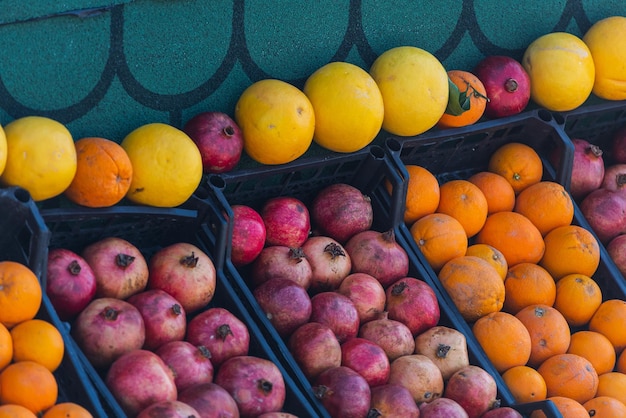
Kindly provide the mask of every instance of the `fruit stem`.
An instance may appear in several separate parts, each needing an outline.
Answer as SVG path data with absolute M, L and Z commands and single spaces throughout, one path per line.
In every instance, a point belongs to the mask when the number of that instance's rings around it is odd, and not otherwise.
M 318 385 L 312 388 L 315 395 L 314 396 L 320 400 L 327 396 L 332 394 L 332 390 L 327 386 L 323 385 Z
M 621 173 L 616 176 L 616 183 L 617 185 L 620 189 L 626 185 L 626 175 L 625 173 Z
M 102 316 L 107 320 L 115 321 L 119 315 L 119 311 L 114 308 L 106 306 L 101 313 Z
M 335 243 L 332 242 L 325 246 L 324 251 L 325 253 L 329 253 L 331 257 L 331 259 L 334 259 L 341 256 L 345 257 L 346 255 L 341 246 Z
M 182 306 L 179 304 L 176 303 L 172 305 L 171 310 L 173 314 L 177 316 L 182 314 Z
M 407 283 L 403 281 L 399 283 L 394 285 L 393 284 L 391 291 L 391 295 L 396 296 L 397 296 L 401 295 L 404 291 L 406 289 L 409 287 Z
M 475 89 L 473 85 L 467 81 L 465 81 L 466 85 L 467 85 L 466 94 L 469 92 L 469 94 L 473 95 L 474 97 L 481 98 L 487 101 L 488 102 L 490 102 L 490 99 Z M 471 93 L 470 91 L 471 88 Z
M 292 259 L 297 260 L 297 264 L 301 262 L 303 258 L 306 258 L 306 254 L 305 254 L 303 249 L 300 247 L 296 248 L 292 247 L 289 250 L 289 258 Z
M 180 264 L 186 267 L 191 268 L 195 268 L 197 265 L 199 258 L 200 257 L 196 257 L 194 252 L 192 251 L 191 255 L 189 255 L 185 256 L 180 259 Z
M 265 379 L 262 378 L 257 381 L 257 387 L 265 394 L 270 394 L 272 390 L 273 386 L 271 382 Z
M 511 78 L 510 78 L 506 80 L 504 86 L 507 92 L 511 93 L 516 91 L 518 88 L 518 84 L 516 80 Z
M 72 260 L 68 266 L 68 270 L 70 274 L 75 276 L 80 274 L 81 270 L 81 267 L 77 260 Z
M 381 235 L 384 241 L 391 243 L 395 242 L 395 234 L 393 229 L 388 230 L 388 231 L 381 233 Z
M 375 408 L 371 408 L 368 412 L 366 418 L 377 418 L 382 416 L 382 414 L 379 410 Z
M 234 335 L 229 325 L 227 324 L 223 324 L 219 326 L 218 325 L 217 332 L 218 337 L 222 339 L 222 341 L 225 341 L 228 335 Z
M 446 358 L 450 349 L 451 349 L 451 346 L 444 344 L 439 344 L 436 351 L 436 356 L 439 358 Z
M 212 355 L 210 351 L 206 346 L 202 345 L 201 345 L 197 347 L 202 357 L 209 359 L 213 356 Z
M 223 134 L 227 137 L 232 137 L 235 133 L 235 131 L 233 127 L 231 126 L 227 126 L 222 130 Z
M 116 265 L 123 268 L 127 268 L 129 266 L 134 262 L 135 258 L 136 257 L 126 254 L 122 253 L 118 253 L 116 257 Z
M 601 157 L 603 155 L 603 151 L 602 150 L 599 146 L 592 144 L 587 148 L 587 151 L 597 158 Z

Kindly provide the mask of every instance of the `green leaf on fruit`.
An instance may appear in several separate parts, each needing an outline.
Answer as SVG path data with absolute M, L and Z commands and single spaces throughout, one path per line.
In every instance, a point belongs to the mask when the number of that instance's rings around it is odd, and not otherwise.
M 449 86 L 449 94 L 448 103 L 446 108 L 445 113 L 454 116 L 458 116 L 470 109 L 470 98 L 468 95 L 468 93 L 470 86 L 468 85 L 465 91 L 461 92 L 457 86 L 448 78 Z

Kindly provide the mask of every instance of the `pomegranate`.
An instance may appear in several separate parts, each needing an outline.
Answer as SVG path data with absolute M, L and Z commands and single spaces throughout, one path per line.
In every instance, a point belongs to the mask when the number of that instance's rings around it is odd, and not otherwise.
M 289 247 L 297 248 L 302 246 L 308 237 L 311 229 L 310 222 L 310 213 L 304 203 L 295 197 L 275 197 L 267 200 L 263 206 L 260 213 L 266 228 L 266 245 L 281 245 Z
M 315 293 L 325 291 L 336 290 L 344 279 L 351 271 L 351 261 L 350 257 L 345 251 L 341 244 L 331 238 L 323 236 L 311 236 L 305 242 L 302 247 L 304 253 L 312 269 L 312 275 L 309 288 L 310 292 Z
M 485 115 L 490 118 L 500 118 L 517 114 L 523 111 L 526 107 L 530 99 L 530 79 L 526 71 L 520 62 L 510 57 L 502 55 L 494 55 L 483 58 L 471 72 L 483 83 L 488 99 L 485 110 Z
M 605 168 L 602 149 L 598 146 L 590 143 L 584 139 L 576 138 L 572 140 L 574 147 L 574 157 L 572 165 L 570 192 L 574 200 L 580 200 L 594 190 L 600 188 L 604 177 Z
M 626 125 L 624 125 L 616 131 L 614 133 L 611 140 L 611 157 L 614 163 L 626 163 Z
M 220 386 L 214 383 L 203 383 L 191 387 L 179 393 L 178 400 L 191 406 L 199 412 L 198 418 L 239 418 L 239 414 L 238 405 L 229 392 Z
M 256 418 L 298 418 L 297 416 L 290 413 L 284 412 L 268 412 L 260 415 Z
M 130 416 L 135 416 L 153 403 L 177 400 L 177 391 L 172 370 L 156 354 L 147 350 L 140 349 L 127 352 L 114 361 L 111 365 L 105 377 L 105 384 L 125 412 Z
M 214 368 L 211 359 L 211 354 L 207 348 L 203 346 L 196 346 L 186 341 L 171 341 L 158 347 L 155 352 L 174 373 L 176 387 L 179 392 L 198 384 L 213 382 Z
M 336 183 L 324 188 L 317 193 L 311 205 L 311 217 L 319 234 L 328 236 L 343 244 L 356 234 L 371 228 L 373 220 L 373 210 L 370 198 L 355 187 L 344 183 Z
M 97 298 L 92 301 L 75 319 L 71 332 L 76 342 L 92 365 L 97 368 L 106 368 L 116 359 L 127 352 L 142 348 L 145 340 L 145 332 L 143 319 L 139 310 L 129 303 L 123 300 L 114 298 Z
M 359 316 L 360 324 L 362 325 L 377 318 L 385 310 L 386 296 L 385 290 L 377 279 L 366 273 L 351 273 L 341 283 L 337 291 L 351 299 L 355 306 Z
M 379 232 L 372 230 L 367 230 L 356 234 L 346 243 L 344 247 L 351 259 L 352 265 L 352 272 L 367 273 L 379 280 L 385 288 L 392 283 L 408 274 L 409 266 L 408 255 L 401 245 L 397 243 L 393 229 L 383 232 Z
M 469 365 L 469 359 L 465 334 L 455 329 L 439 325 L 431 328 L 419 334 L 415 339 L 415 353 L 424 355 L 430 358 L 437 366 L 440 370 L 445 381 L 458 370 Z
M 450 418 L 469 418 L 467 413 L 460 404 L 453 400 L 448 398 L 439 398 L 429 403 L 421 403 L 419 407 L 420 411 L 420 418 L 439 418 L 443 417 Z
M 459 403 L 467 413 L 470 418 L 477 418 L 492 408 L 499 405 L 497 398 L 497 388 L 495 380 L 490 374 L 480 367 L 473 365 L 468 365 L 454 373 L 447 382 L 444 394 L 444 397 L 452 399 Z
M 613 261 L 622 275 L 626 277 L 626 234 L 620 234 L 610 240 L 606 246 L 606 250 Z
M 211 354 L 211 361 L 216 369 L 227 359 L 234 356 L 245 355 L 249 352 L 250 336 L 246 325 L 232 313 L 226 309 L 218 307 L 214 307 L 206 310 L 193 317 L 188 323 L 187 328 L 187 334 L 185 340 L 196 346 L 203 346 L 207 348 Z
M 287 341 L 288 349 L 306 377 L 312 381 L 324 370 L 341 365 L 342 353 L 341 346 L 334 333 L 328 326 L 315 322 L 309 322 L 302 325 L 293 332 Z
M 411 394 L 416 403 L 426 402 L 430 402 L 442 396 L 444 389 L 444 383 L 442 375 L 438 367 L 426 356 L 418 354 L 413 354 L 400 357 L 391 362 L 389 379 L 389 383 L 399 384 L 407 388 Z
M 580 204 L 580 210 L 599 240 L 605 245 L 618 235 L 626 231 L 626 196 L 622 193 L 600 188 L 593 191 L 584 198 Z
M 325 370 L 316 378 L 313 388 L 315 395 L 332 417 L 344 417 L 365 418 L 370 408 L 371 394 L 370 388 L 366 380 L 359 374 L 348 367 L 340 366 Z
M 387 384 L 371 388 L 371 408 L 368 417 L 399 418 L 420 418 L 420 412 L 418 407 L 408 389 L 398 384 Z
M 93 299 L 96 293 L 96 281 L 94 272 L 89 265 L 81 256 L 70 250 L 61 248 L 49 249 L 48 256 L 46 279 L 46 292 L 60 319 L 64 321 L 71 320 L 83 310 Z
M 204 173 L 222 173 L 230 171 L 235 168 L 239 161 L 242 153 L 244 145 L 243 136 L 241 130 L 232 118 L 223 112 L 211 111 L 198 113 L 186 122 L 182 129 L 192 140 L 197 146 L 201 154 Z
M 432 288 L 424 281 L 411 277 L 406 277 L 396 281 L 386 289 L 388 318 L 403 322 L 410 329 L 413 336 L 416 336 L 422 332 L 438 324 L 440 317 L 440 309 L 436 294 Z
M 613 164 L 606 167 L 602 183 L 600 187 L 615 191 L 626 192 L 626 164 Z
M 341 365 L 348 367 L 356 371 L 365 378 L 370 387 L 380 386 L 387 383 L 390 372 L 390 362 L 384 350 L 372 341 L 362 338 L 355 337 L 348 340 L 341 344 L 342 359 Z
M 272 361 L 254 356 L 235 356 L 225 361 L 219 368 L 215 377 L 215 383 L 221 386 L 229 392 L 238 405 L 241 418 L 256 417 L 262 413 L 280 411 L 285 403 L 286 391 L 284 380 L 279 368 Z
M 187 404 L 180 401 L 175 400 L 173 401 L 165 401 L 154 403 L 141 411 L 136 418 L 152 418 L 156 417 L 163 418 L 192 418 L 190 417 L 200 418 L 199 412 L 194 408 Z
M 233 214 L 231 248 L 231 260 L 236 267 L 244 266 L 253 262 L 259 255 L 263 249 L 265 244 L 266 234 L 265 225 L 259 213 L 249 206 L 243 205 L 232 205 Z
M 387 355 L 390 361 L 402 356 L 413 354 L 415 347 L 415 340 L 410 330 L 406 325 L 399 321 L 389 319 L 386 312 L 379 318 L 368 322 L 362 325 L 359 331 L 358 336 L 372 341 L 381 347 Z
M 296 248 L 292 248 L 284 246 L 273 246 L 264 248 L 252 264 L 250 270 L 250 278 L 253 286 L 255 287 L 273 277 L 280 277 L 289 279 L 299 284 L 306 289 L 308 289 L 312 278 L 312 269 L 301 247 Z
M 483 414 L 480 418 L 523 418 L 522 414 L 516 410 L 510 407 L 499 407 L 490 410 Z
M 148 283 L 148 288 L 164 290 L 178 300 L 187 314 L 191 314 L 207 306 L 214 296 L 216 284 L 216 270 L 210 257 L 199 248 L 192 244 L 184 242 L 179 242 L 160 249 L 151 257 L 149 264 L 150 277 Z
M 145 289 L 148 281 L 149 271 L 145 258 L 138 248 L 126 240 L 116 237 L 107 237 L 85 247 L 81 254 L 92 269 L 95 275 L 97 287 L 96 292 L 96 298 L 106 297 L 124 299 Z
M 336 336 L 338 341 L 342 343 L 350 338 L 356 337 L 360 326 L 358 313 L 354 304 L 349 298 L 334 291 L 317 293 L 311 299 L 312 310 L 310 318 L 310 322 L 317 322 L 328 326 Z
M 184 309 L 176 299 L 164 291 L 159 289 L 152 289 L 143 291 L 128 298 L 127 301 L 137 308 L 141 314 L 144 321 L 145 333 L 145 340 L 143 348 L 150 350 L 154 350 L 163 344 L 170 341 L 179 341 L 184 339 L 186 331 L 187 318 Z
M 312 311 L 312 306 L 311 299 L 306 289 L 289 279 L 276 277 L 271 279 L 260 285 L 253 290 L 253 294 L 260 307 L 279 334 L 284 337 L 288 336 L 297 328 L 301 325 L 309 321 Z

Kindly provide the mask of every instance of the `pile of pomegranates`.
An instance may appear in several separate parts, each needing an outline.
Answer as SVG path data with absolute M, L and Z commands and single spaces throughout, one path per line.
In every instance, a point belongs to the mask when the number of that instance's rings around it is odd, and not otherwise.
M 109 237 L 90 244 L 79 253 L 63 248 L 49 250 L 46 290 L 54 307 L 62 318 L 71 324 L 71 334 L 86 357 L 101 374 L 106 385 L 124 413 L 131 417 L 196 417 L 207 416 L 256 417 L 266 413 L 282 411 L 287 393 L 281 369 L 271 361 L 251 354 L 251 336 L 247 326 L 235 313 L 223 307 L 228 294 L 217 295 L 218 304 L 213 302 L 218 285 L 213 261 L 202 249 L 185 241 L 159 248 L 148 260 L 141 251 L 130 242 L 118 237 Z
M 481 367 L 470 364 L 465 335 L 459 331 L 439 324 L 441 314 L 437 292 L 422 279 L 409 276 L 410 260 L 405 250 L 396 239 L 394 230 L 374 231 L 372 203 L 359 189 L 344 183 L 336 183 L 319 190 L 308 205 L 295 196 L 268 197 L 258 209 L 242 204 L 233 205 L 231 260 L 258 304 L 259 312 L 275 330 L 310 384 L 310 388 L 331 417 L 522 417 L 514 408 L 498 407 L 496 380 Z

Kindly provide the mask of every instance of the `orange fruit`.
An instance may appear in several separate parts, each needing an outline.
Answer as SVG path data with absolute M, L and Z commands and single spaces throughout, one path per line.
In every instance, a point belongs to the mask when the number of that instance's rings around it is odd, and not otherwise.
M 64 193 L 67 198 L 77 204 L 89 207 L 107 207 L 112 206 L 121 201 L 126 194 L 130 186 L 133 173 L 131 162 L 125 150 L 117 143 L 108 139 L 96 137 L 86 137 L 75 142 L 77 158 L 77 166 L 76 173 L 71 183 Z
M 478 77 L 470 72 L 462 70 L 449 70 L 447 73 L 449 79 L 459 90 L 460 96 L 458 101 L 464 111 L 457 115 L 449 113 L 444 113 L 439 120 L 437 124 L 438 128 L 450 128 L 466 126 L 474 124 L 481 118 L 485 111 L 487 100 L 486 91 L 484 85 Z
M 47 368 L 40 364 L 32 361 L 22 361 L 13 363 L 0 372 L 0 403 L 6 403 L 17 404 L 25 407 L 36 414 L 44 411 L 52 406 L 56 403 L 58 394 L 58 387 L 54 375 Z
M 626 404 L 626 374 L 619 372 L 610 372 L 599 375 L 599 382 L 596 396 L 609 396 L 617 399 Z
M 26 266 L 20 263 L 11 261 L 0 261 L 0 307 L 0 322 L 5 325 L 9 329 L 18 323 L 35 317 L 40 308 L 42 297 L 42 293 L 41 286 L 35 274 Z
M 626 350 L 622 350 L 622 351 L 619 355 L 616 362 L 616 370 L 622 373 L 626 374 Z
M 574 206 L 571 197 L 564 187 L 558 183 L 550 181 L 541 181 L 526 188 L 517 195 L 514 211 L 525 215 L 537 228 L 543 236 L 556 227 L 570 225 L 574 216 Z
M 468 246 L 468 240 L 463 226 L 452 216 L 440 213 L 434 213 L 426 216 L 419 219 L 411 226 L 410 231 L 411 235 L 422 254 L 432 269 L 437 273 L 445 263 L 454 258 L 465 254 Z
M 589 417 L 626 417 L 626 405 L 617 399 L 609 396 L 596 396 L 583 404 L 589 413 Z
M 561 414 L 563 418 L 589 418 L 589 414 L 582 404 L 570 398 L 561 396 L 553 396 L 553 397 L 546 398 L 552 401 L 557 409 Z M 538 410 L 531 413 L 530 418 L 546 418 L 546 414 L 542 411 Z
M 566 353 L 570 343 L 571 336 L 569 327 L 566 320 L 556 309 L 546 305 L 531 305 L 522 309 L 515 315 L 526 327 L 531 337 L 531 354 L 528 363 L 529 366 L 536 367 L 552 356 Z
M 484 316 L 502 309 L 505 293 L 504 284 L 500 276 L 493 266 L 481 258 L 474 256 L 459 256 L 445 263 L 439 272 L 438 278 L 462 316 L 465 320 L 471 323 Z
M 582 274 L 570 274 L 557 281 L 556 286 L 556 296 L 554 306 L 565 318 L 569 324 L 573 327 L 581 326 L 587 324 L 602 302 L 602 292 L 598 284 L 591 278 Z
M 517 195 L 524 189 L 533 184 L 540 182 L 543 176 L 543 166 L 541 158 L 533 148 L 525 144 L 516 142 L 511 142 L 499 147 L 491 156 L 488 163 L 488 171 L 493 172 L 502 176 L 510 183 Z
M 488 216 L 483 227 L 475 237 L 475 243 L 489 244 L 502 252 L 510 267 L 523 262 L 536 263 L 542 258 L 545 247 L 543 238 L 538 229 L 534 226 L 530 220 L 523 215 L 515 212 L 498 212 Z
M 507 386 L 517 403 L 522 403 L 540 401 L 546 399 L 547 395 L 547 390 L 545 382 L 540 373 L 535 369 L 526 365 L 522 365 L 513 367 L 502 373 L 502 379 Z
M 440 186 L 440 198 L 437 212 L 447 214 L 453 217 L 459 221 L 463 227 L 468 238 L 473 237 L 483 226 L 487 217 L 488 210 L 487 201 L 481 190 L 474 184 L 466 180 L 450 180 Z
M 503 211 L 513 211 L 516 197 L 512 186 L 505 178 L 498 174 L 487 171 L 481 171 L 470 176 L 468 180 L 480 188 L 487 200 L 488 206 L 488 214 Z
M 545 269 L 538 265 L 533 263 L 520 263 L 509 268 L 504 282 L 505 286 L 505 298 L 503 310 L 510 313 L 515 314 L 527 306 L 538 304 L 553 306 L 556 296 L 556 285 L 553 278 Z
M 477 256 L 483 259 L 491 264 L 498 272 L 504 281 L 507 274 L 508 269 L 508 265 L 504 256 L 499 250 L 494 247 L 487 244 L 473 244 L 468 247 L 465 255 L 470 255 Z
M 92 414 L 88 410 L 82 406 L 74 402 L 62 402 L 56 404 L 50 408 L 43 414 L 42 418 L 92 418 Z
M 599 375 L 610 372 L 614 369 L 616 359 L 616 355 L 613 347 L 610 341 L 604 336 L 597 332 L 585 330 L 581 330 L 572 334 L 570 344 L 567 353 L 580 355 L 589 361 Z
M 539 366 L 537 370 L 543 377 L 546 383 L 548 397 L 557 396 L 564 396 L 575 400 L 580 403 L 584 403 L 595 396 L 598 385 L 598 375 L 590 362 L 582 356 L 564 353 L 554 355 L 548 358 Z
M 439 204 L 440 194 L 440 187 L 437 179 L 430 171 L 423 167 L 416 165 L 406 165 L 406 169 L 409 175 L 407 186 L 407 191 L 404 218 L 405 223 L 410 225 L 422 217 L 435 212 Z
M 626 301 L 618 299 L 610 299 L 604 301 L 598 308 L 589 322 L 588 326 L 589 330 L 599 332 L 606 336 L 612 343 L 616 351 L 617 355 L 620 355 L 626 346 Z
M 592 233 L 583 227 L 576 225 L 567 225 L 553 229 L 544 237 L 545 251 L 542 258 L 539 262 L 557 281 L 561 278 L 572 273 L 582 274 L 591 277 L 596 271 L 600 261 L 600 249 L 598 241 Z
M 36 415 L 28 409 L 20 405 L 14 404 L 6 404 L 4 405 L 0 405 L 0 418 L 37 418 L 37 415 Z
M 51 371 L 54 372 L 62 362 L 64 354 L 64 342 L 61 334 L 57 328 L 49 322 L 39 319 L 32 319 L 20 323 L 11 329 L 11 334 L 13 341 L 13 361 L 18 361 L 31 360 L 43 365 Z
M 472 328 L 474 335 L 487 356 L 498 372 L 502 373 L 515 366 L 523 366 L 528 362 L 531 352 L 531 340 L 529 332 L 521 321 L 509 313 L 497 311 L 481 317 L 474 324 Z
M 8 329 L 0 322 L 0 371 L 10 364 L 12 360 L 13 356 L 13 343 L 11 335 Z

